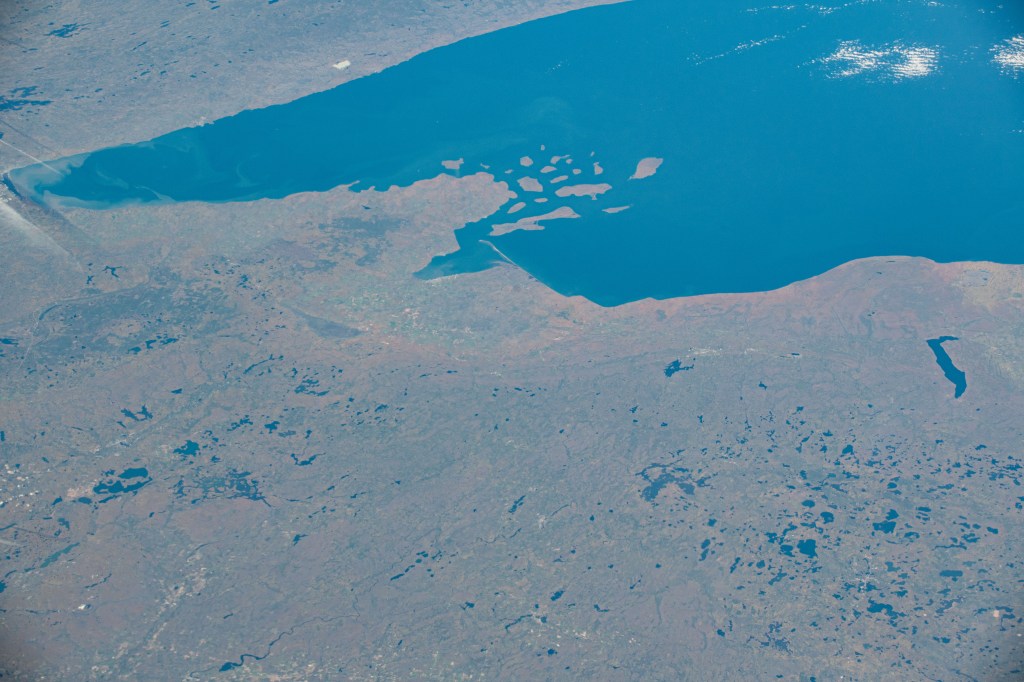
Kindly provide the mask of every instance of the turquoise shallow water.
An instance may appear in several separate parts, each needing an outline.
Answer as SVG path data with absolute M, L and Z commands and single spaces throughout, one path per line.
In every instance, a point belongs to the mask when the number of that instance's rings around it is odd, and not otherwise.
M 816 6 L 773 9 L 748 3 L 641 0 L 536 21 L 428 52 L 391 69 L 291 103 L 256 110 L 151 140 L 51 162 L 61 173 L 36 165 L 9 173 L 15 188 L 40 202 L 100 209 L 136 202 L 253 200 L 356 183 L 354 189 L 408 184 L 443 172 L 468 174 L 485 168 L 519 194 L 493 217 L 455 229 L 461 249 L 428 264 L 418 276 L 427 277 L 484 269 L 499 258 L 495 249 L 562 294 L 581 294 L 605 306 L 651 297 L 768 290 L 813 276 L 855 258 L 888 255 L 924 256 L 938 261 L 979 260 L 1024 263 L 1024 74 L 1014 70 L 1010 39 L 1024 32 L 1024 11 L 991 3 L 874 2 L 828 11 Z M 571 208 L 580 218 L 547 221 L 545 230 L 491 235 L 493 226 L 562 208 Z M 566 195 L 565 186 L 606 184 L 611 188 L 595 197 Z M 663 159 L 654 176 L 630 180 L 642 158 Z M 462 158 L 461 170 L 444 170 L 441 161 Z M 577 192 L 593 192 L 606 187 L 578 187 Z

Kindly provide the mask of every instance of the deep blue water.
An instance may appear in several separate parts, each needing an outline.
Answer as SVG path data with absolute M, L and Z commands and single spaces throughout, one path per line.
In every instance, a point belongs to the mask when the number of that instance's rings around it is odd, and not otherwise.
M 357 182 L 355 189 L 404 185 L 437 175 L 489 171 L 519 194 L 495 215 L 468 227 L 453 223 L 461 249 L 428 264 L 418 276 L 429 277 L 484 269 L 504 255 L 556 290 L 611 305 L 641 298 L 768 290 L 816 275 L 855 258 L 890 255 L 924 256 L 938 261 L 987 260 L 1024 264 L 1024 106 L 1024 76 L 993 61 L 1006 40 L 1024 32 L 1024 11 L 1014 3 L 948 2 L 936 7 L 910 0 L 856 4 L 830 12 L 808 6 L 773 10 L 754 0 L 639 0 L 540 20 L 431 51 L 393 68 L 290 103 L 252 111 L 143 142 L 64 159 L 11 172 L 10 179 L 22 193 L 48 204 L 106 208 L 135 202 L 238 201 L 280 197 Z M 566 205 L 583 218 L 548 221 L 547 229 L 489 236 L 493 225 L 546 213 Z M 613 187 L 597 198 L 557 196 L 560 186 L 606 182 Z M 664 159 L 654 176 L 630 180 L 640 158 Z M 516 181 L 527 175 L 540 182 L 541 192 L 522 191 Z M 461 170 L 444 170 L 442 160 L 465 158 Z M 528 205 L 511 217 L 506 212 L 521 200 Z M 554 172 L 539 171 L 562 155 Z
M 944 343 L 951 341 L 959 341 L 958 337 L 948 336 L 941 336 L 937 338 L 927 340 L 928 345 L 934 353 L 937 363 L 942 370 L 945 376 L 954 386 L 954 396 L 957 400 L 962 396 L 966 389 L 967 385 L 965 372 L 956 367 L 952 360 L 943 346 Z

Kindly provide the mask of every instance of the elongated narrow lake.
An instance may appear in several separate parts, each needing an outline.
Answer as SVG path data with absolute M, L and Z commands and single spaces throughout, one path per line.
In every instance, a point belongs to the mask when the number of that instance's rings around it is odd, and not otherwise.
M 403 185 L 440 174 L 491 173 L 518 194 L 496 214 L 471 226 L 454 225 L 461 249 L 428 264 L 418 276 L 427 278 L 482 269 L 496 261 L 499 252 L 559 292 L 582 295 L 605 306 L 642 298 L 775 289 L 865 256 L 918 255 L 940 261 L 983 260 L 1024 264 L 1024 53 L 1024 11 L 984 2 L 854 2 L 831 10 L 817 5 L 772 8 L 736 1 L 640 0 L 540 20 L 433 50 L 383 72 L 283 105 L 245 112 L 201 127 L 180 130 L 146 142 L 111 148 L 12 171 L 9 180 L 25 195 L 44 203 L 102 209 L 137 202 L 228 202 L 280 197 L 355 183 L 353 190 Z M 536 219 L 547 229 L 515 229 Z
M 947 336 L 941 336 L 936 338 L 927 340 L 928 345 L 934 353 L 937 363 L 942 370 L 944 375 L 954 386 L 954 398 L 959 399 L 964 393 L 967 387 L 966 374 L 955 365 L 942 344 L 952 341 L 959 341 L 959 337 Z

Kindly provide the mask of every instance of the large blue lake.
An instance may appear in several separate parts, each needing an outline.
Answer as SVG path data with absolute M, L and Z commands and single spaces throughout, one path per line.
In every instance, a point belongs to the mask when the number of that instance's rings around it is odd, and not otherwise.
M 419 277 L 483 270 L 504 255 L 556 290 L 611 305 L 646 297 L 771 290 L 866 256 L 913 255 L 941 261 L 978 260 L 1024 263 L 1024 78 L 1013 38 L 1024 32 L 1024 12 L 1013 3 L 901 1 L 768 8 L 752 0 L 638 0 L 540 20 L 430 51 L 393 68 L 290 103 L 238 114 L 205 126 L 177 131 L 144 143 L 121 146 L 13 171 L 9 180 L 24 194 L 44 203 L 101 209 L 137 202 L 246 201 L 357 183 L 354 190 L 404 185 L 445 172 L 467 174 L 487 169 L 519 194 L 496 214 L 472 226 L 454 225 L 461 249 L 427 264 Z M 493 227 L 570 208 L 580 218 L 547 220 L 543 231 Z M 441 161 L 464 159 L 459 170 L 445 170 Z

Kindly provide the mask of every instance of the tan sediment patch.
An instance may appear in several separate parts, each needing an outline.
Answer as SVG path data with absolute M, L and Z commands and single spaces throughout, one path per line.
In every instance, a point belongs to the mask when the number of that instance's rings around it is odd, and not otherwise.
M 593 199 L 602 194 L 612 189 L 611 185 L 607 183 L 597 183 L 595 184 L 584 184 L 564 186 L 559 188 L 555 193 L 558 197 L 581 196 L 589 196 Z
M 531 192 L 543 192 L 543 187 L 537 179 L 528 176 L 521 178 L 517 181 L 519 185 L 524 191 Z
M 632 176 L 630 176 L 630 180 L 644 179 L 655 175 L 658 169 L 662 164 L 664 159 L 656 157 L 647 157 L 639 161 L 636 169 Z
M 544 226 L 539 223 L 546 221 L 557 219 L 573 219 L 581 217 L 569 207 L 560 207 L 543 215 L 526 217 L 512 223 L 503 223 L 493 225 L 489 236 L 498 236 L 520 230 L 543 230 Z

